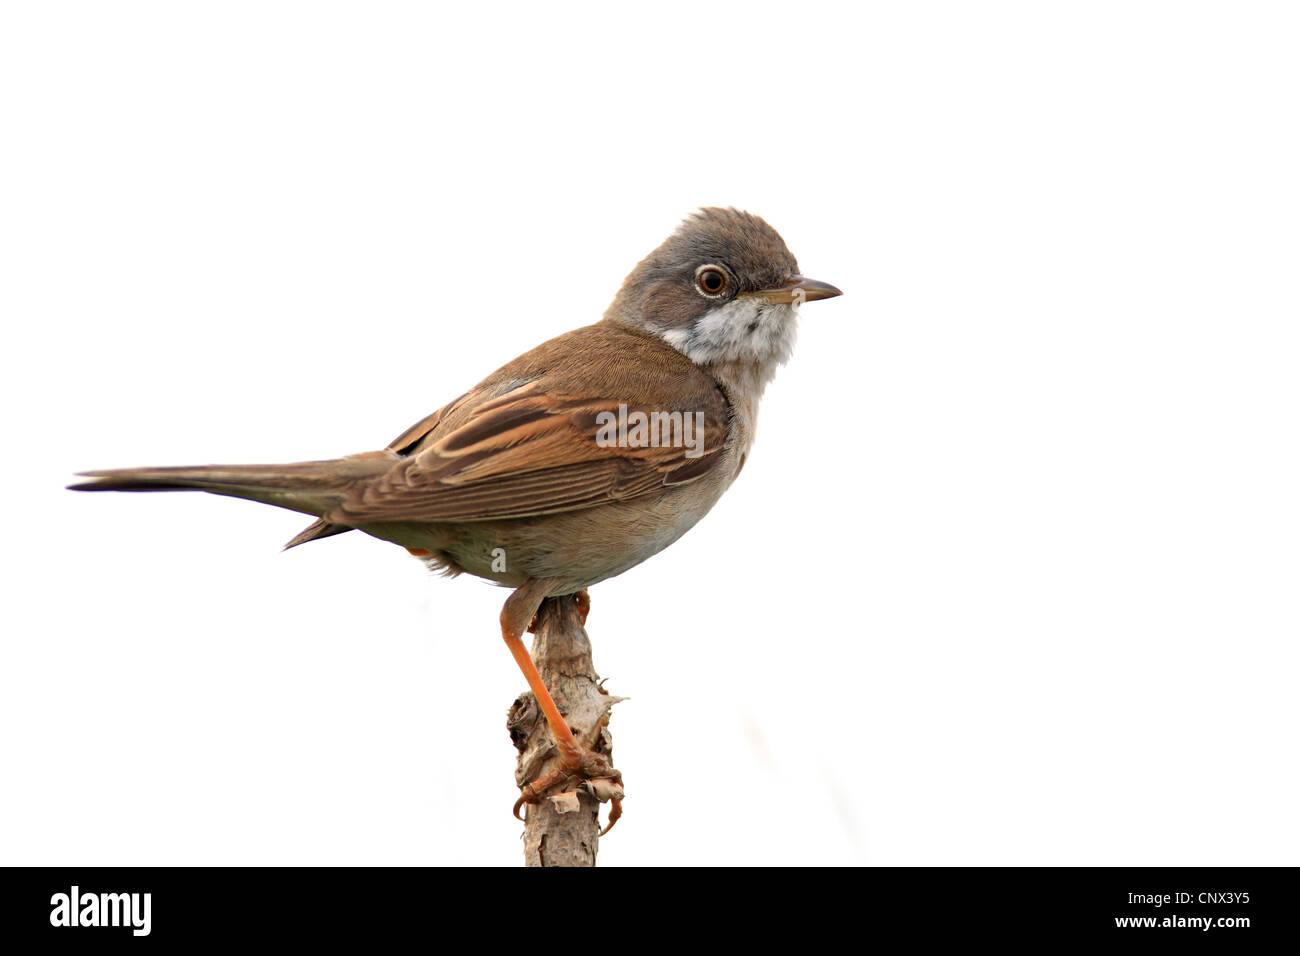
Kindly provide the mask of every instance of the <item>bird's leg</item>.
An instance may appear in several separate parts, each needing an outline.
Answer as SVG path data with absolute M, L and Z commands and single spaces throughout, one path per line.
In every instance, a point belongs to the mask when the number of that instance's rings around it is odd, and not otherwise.
M 572 595 L 574 599 L 581 618 L 581 624 L 585 626 L 590 611 L 591 603 L 589 590 L 584 588 Z M 535 612 L 527 628 L 527 633 L 536 633 L 539 613 Z
M 522 635 L 533 621 L 551 581 L 534 579 L 515 591 L 507 600 L 501 613 L 502 635 L 510 651 L 523 674 L 548 723 L 561 757 L 560 766 L 544 774 L 522 788 L 522 793 L 514 808 L 515 817 L 519 818 L 519 809 L 526 803 L 538 803 L 550 789 L 576 776 L 591 779 L 606 779 L 621 785 L 621 775 L 612 765 L 608 757 L 580 745 L 554 701 L 522 640 Z M 621 814 L 621 802 L 617 799 L 612 799 L 610 820 L 602 834 L 608 831 Z

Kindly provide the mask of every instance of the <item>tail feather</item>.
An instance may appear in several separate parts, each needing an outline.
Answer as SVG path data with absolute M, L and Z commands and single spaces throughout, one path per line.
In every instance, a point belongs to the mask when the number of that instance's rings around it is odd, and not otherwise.
M 196 490 L 262 502 L 319 517 L 339 503 L 349 488 L 357 482 L 381 474 L 389 469 L 398 456 L 389 452 L 377 452 L 338 459 L 276 465 L 217 465 L 118 469 L 82 472 L 79 476 L 93 479 L 68 486 L 73 491 L 163 491 Z

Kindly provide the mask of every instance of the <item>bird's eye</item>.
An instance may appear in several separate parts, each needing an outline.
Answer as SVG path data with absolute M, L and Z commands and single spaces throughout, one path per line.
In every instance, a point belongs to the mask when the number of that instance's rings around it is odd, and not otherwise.
M 707 297 L 717 297 L 726 292 L 729 282 L 727 274 L 718 266 L 710 265 L 705 265 L 697 269 L 695 279 L 698 290 Z

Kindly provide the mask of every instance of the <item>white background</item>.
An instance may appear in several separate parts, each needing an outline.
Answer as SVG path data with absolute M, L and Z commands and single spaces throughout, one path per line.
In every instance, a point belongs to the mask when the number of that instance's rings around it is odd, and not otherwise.
M 73 495 L 62 486 L 85 467 L 313 459 L 375 448 L 527 347 L 598 318 L 628 270 L 697 205 L 735 205 L 765 216 L 784 236 L 807 274 L 842 286 L 844 297 L 806 306 L 797 354 L 767 393 L 753 460 L 714 513 L 672 549 L 592 593 L 596 666 L 622 696 L 612 729 L 629 792 L 625 819 L 601 847 L 601 864 L 1293 864 L 1300 862 L 1296 752 L 1300 183 L 1296 14 L 1289 4 L 1085 2 L 435 8 L 432 4 L 6 4 L 0 26 L 5 456 L 3 657 L 0 661 L 0 864 L 519 863 L 506 709 L 523 684 L 498 635 L 499 590 L 473 579 L 435 580 L 400 549 L 355 533 L 280 554 L 301 516 L 212 496 Z

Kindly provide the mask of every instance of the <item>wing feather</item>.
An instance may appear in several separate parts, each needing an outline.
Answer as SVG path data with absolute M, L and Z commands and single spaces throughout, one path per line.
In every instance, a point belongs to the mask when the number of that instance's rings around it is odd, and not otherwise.
M 704 476 L 721 460 L 731 414 L 725 396 L 711 377 L 692 366 L 689 374 L 667 381 L 657 392 L 644 390 L 631 410 L 626 394 L 572 395 L 555 388 L 544 373 L 524 381 L 485 383 L 402 434 L 389 448 L 405 456 L 386 473 L 356 485 L 326 520 L 351 525 L 396 521 L 448 522 L 519 518 L 574 510 L 651 494 Z M 617 415 L 622 404 L 629 418 L 633 411 L 679 413 L 700 424 L 689 445 L 679 441 L 639 447 L 598 441 L 602 411 Z M 605 380 L 619 381 L 618 368 L 605 368 Z

